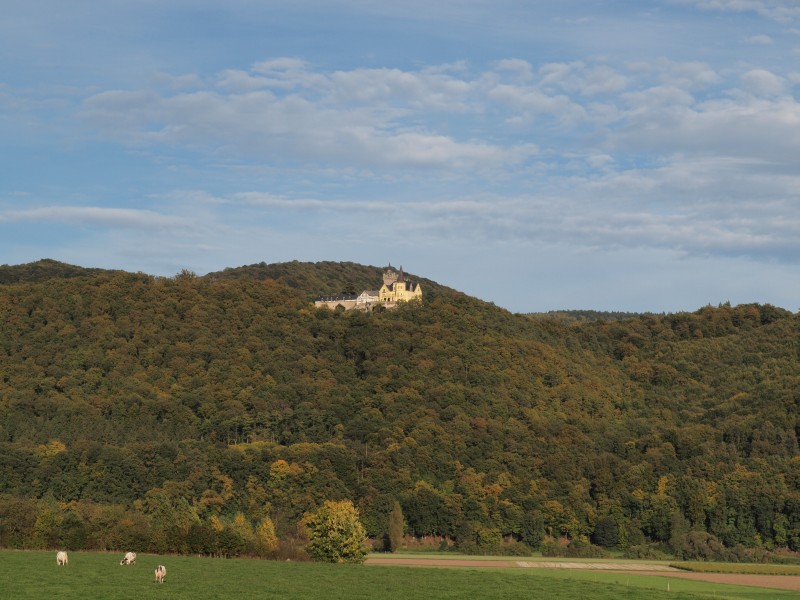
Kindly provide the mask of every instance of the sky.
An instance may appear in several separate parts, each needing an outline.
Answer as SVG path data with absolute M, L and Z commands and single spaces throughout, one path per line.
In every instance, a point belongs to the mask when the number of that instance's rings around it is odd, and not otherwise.
M 0 264 L 20 264 L 49 258 L 77 265 L 172 276 L 185 269 L 201 274 L 259 262 L 348 261 L 377 266 L 393 265 L 516 312 L 585 309 L 644 312 L 693 311 L 710 304 L 768 303 L 796 312 L 800 306 L 800 6 L 799 0 L 320 0 L 10 0 L 0 21 Z

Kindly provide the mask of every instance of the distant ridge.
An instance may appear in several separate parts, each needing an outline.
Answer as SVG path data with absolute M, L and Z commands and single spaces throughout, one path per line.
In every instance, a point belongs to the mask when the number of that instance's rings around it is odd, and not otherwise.
M 633 312 L 611 311 L 600 311 L 588 310 L 556 310 L 545 312 L 526 313 L 525 315 L 533 318 L 548 319 L 568 324 L 573 323 L 583 323 L 599 321 L 619 321 L 639 318 L 645 316 L 653 316 L 655 313 L 646 312 L 642 313 Z
M 42 259 L 35 262 L 18 265 L 0 265 L 0 284 L 31 283 L 37 283 L 53 279 L 66 279 L 106 273 L 113 273 L 117 271 L 94 268 L 85 268 L 61 262 L 51 259 Z
M 292 261 L 288 262 L 268 264 L 264 262 L 232 268 L 227 268 L 222 271 L 209 273 L 203 277 L 213 281 L 232 279 L 246 279 L 255 280 L 272 279 L 304 293 L 311 299 L 318 296 L 356 293 L 364 289 L 378 289 L 385 267 L 367 266 L 351 262 L 338 262 L 332 261 L 310 262 Z M 449 295 L 462 293 L 423 277 L 408 273 L 414 280 L 422 283 L 426 296 L 426 300 L 431 300 L 442 294 Z

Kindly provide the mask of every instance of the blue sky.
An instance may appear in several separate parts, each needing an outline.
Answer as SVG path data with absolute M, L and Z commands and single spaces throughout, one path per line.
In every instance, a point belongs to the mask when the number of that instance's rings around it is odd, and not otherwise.
M 115 0 L 106 2 L 29 0 L 5 6 L 0 28 L 0 264 L 17 264 L 48 258 L 88 267 L 116 268 L 169 276 L 187 268 L 199 274 L 259 262 L 335 260 L 381 266 L 390 263 L 517 312 L 586 308 L 602 310 L 673 312 L 729 301 L 771 303 L 797 312 L 800 300 L 800 4 L 795 0 L 666 0 L 662 1 L 378 0 Z

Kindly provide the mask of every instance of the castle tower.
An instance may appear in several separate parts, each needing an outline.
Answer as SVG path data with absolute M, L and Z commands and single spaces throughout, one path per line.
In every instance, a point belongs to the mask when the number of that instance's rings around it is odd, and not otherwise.
M 383 283 L 388 287 L 390 286 L 398 280 L 399 274 L 390 264 L 384 272 L 383 277 Z

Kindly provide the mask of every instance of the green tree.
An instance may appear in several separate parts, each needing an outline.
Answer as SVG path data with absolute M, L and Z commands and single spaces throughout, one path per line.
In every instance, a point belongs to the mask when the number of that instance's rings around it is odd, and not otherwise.
M 544 540 L 544 531 L 545 527 L 543 518 L 541 512 L 537 510 L 525 512 L 522 521 L 520 535 L 521 541 L 525 543 L 532 548 L 538 548 Z
M 611 515 L 607 515 L 598 522 L 591 537 L 592 542 L 597 545 L 604 547 L 616 547 L 619 541 L 619 528 L 617 522 Z
M 30 543 L 37 525 L 37 500 L 5 496 L 0 496 L 0 546 L 8 548 L 21 548 L 30 547 Z
M 404 525 L 403 513 L 399 502 L 395 501 L 391 513 L 389 514 L 388 527 L 388 533 L 387 537 L 388 543 L 388 550 L 395 553 L 401 546 L 403 537 Z
M 41 548 L 53 548 L 59 545 L 59 535 L 63 519 L 63 514 L 53 502 L 46 502 L 44 506 L 40 509 L 37 515 L 33 533 L 33 540 L 36 547 Z
M 318 509 L 308 518 L 306 524 L 309 530 L 310 541 L 306 548 L 309 556 L 318 561 L 336 563 L 362 563 L 366 557 L 367 552 L 364 546 L 366 535 L 365 529 L 360 521 L 358 512 L 351 501 L 326 501 L 323 506 Z

